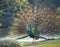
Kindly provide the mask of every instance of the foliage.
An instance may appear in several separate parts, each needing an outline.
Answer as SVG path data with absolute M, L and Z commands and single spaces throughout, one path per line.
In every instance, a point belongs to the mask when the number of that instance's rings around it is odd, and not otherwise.
M 60 14 L 60 7 L 58 7 L 56 11 L 57 14 Z
M 12 26 L 13 21 L 15 18 L 17 13 L 23 11 L 23 10 L 27 5 L 27 3 L 28 5 L 27 0 L 0 0 L 0 26 L 1 24 L 0 28 L 4 28 L 3 29 L 3 30 L 6 29 L 5 31 L 6 31 L 8 32 L 9 30 L 10 29 L 7 30 L 8 27 L 9 28 Z M 0 32 L 2 32 L 2 29 L 1 29 Z M 4 35 L 4 34 L 3 33 L 3 35 Z M 0 36 L 1 36 L 1 35 L 0 34 Z
M 5 39 L 1 40 L 0 41 L 0 47 L 22 47 L 16 40 L 8 39 L 10 40 L 7 39 L 3 40 Z

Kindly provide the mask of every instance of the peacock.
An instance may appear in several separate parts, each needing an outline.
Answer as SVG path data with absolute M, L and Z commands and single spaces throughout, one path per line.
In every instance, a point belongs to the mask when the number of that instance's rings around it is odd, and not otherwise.
M 56 14 L 56 9 L 57 9 L 57 7 L 55 7 L 55 4 L 53 2 L 51 2 L 52 0 L 50 1 L 51 4 L 47 3 L 47 1 L 49 2 L 49 0 L 46 1 L 42 0 L 41 1 L 39 0 L 39 2 L 37 2 L 39 6 L 39 7 L 37 7 L 37 3 L 36 6 L 32 5 L 32 6 L 34 6 L 34 7 L 29 6 L 28 7 L 24 9 L 24 11 L 19 15 L 20 16 L 20 19 L 18 20 L 23 19 L 22 22 L 24 22 L 26 25 L 29 26 L 29 29 L 27 31 L 29 32 L 25 35 L 21 37 L 18 37 L 17 39 L 22 39 L 25 38 L 25 37 L 30 36 L 31 38 L 36 39 L 36 40 L 39 39 L 39 38 L 46 39 L 46 40 L 51 40 L 40 35 L 40 33 L 42 34 L 46 33 L 47 34 L 49 35 L 57 34 L 57 31 L 59 32 L 60 31 L 60 27 L 59 28 L 60 24 L 59 24 L 60 22 L 58 22 L 59 20 L 57 17 L 59 17 L 59 15 Z M 32 22 L 36 24 L 31 24 Z M 22 16 L 23 18 L 21 18 Z M 37 8 L 39 8 L 37 9 Z M 40 28 L 38 29 L 38 28 Z M 50 6 L 49 6 L 50 5 Z M 21 16 L 20 15 L 21 15 Z M 41 31 L 41 32 L 40 32 Z M 54 38 L 53 39 L 54 39 Z

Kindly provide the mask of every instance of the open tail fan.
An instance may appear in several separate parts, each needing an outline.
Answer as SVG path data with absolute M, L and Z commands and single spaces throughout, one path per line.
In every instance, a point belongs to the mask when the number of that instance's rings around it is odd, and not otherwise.
M 29 34 L 27 33 L 28 35 L 24 35 L 25 36 L 19 37 L 17 39 L 22 39 L 28 36 L 32 37 L 32 38 L 38 38 L 39 37 L 39 38 L 45 39 L 45 40 L 51 40 L 51 39 L 55 39 L 55 38 L 47 38 L 43 36 L 39 36 L 42 33 L 42 34 L 48 33 L 48 34 L 51 34 L 52 35 L 52 34 L 59 34 L 59 31 L 60 31 L 59 26 L 60 25 L 58 21 L 59 21 L 58 18 L 55 18 L 59 16 L 56 14 L 55 10 L 56 11 L 56 7 L 52 0 L 50 1 L 49 0 L 46 0 L 46 1 L 41 1 L 39 0 L 39 1 L 32 1 L 32 0 L 29 0 L 30 5 L 27 8 L 24 9 L 24 11 L 22 13 L 19 13 L 20 18 L 19 18 L 19 23 L 17 21 L 14 26 L 15 27 L 16 23 L 18 23 L 17 26 L 18 28 L 20 29 L 18 30 L 19 32 L 18 33 L 20 32 L 24 33 L 25 30 L 27 30 L 25 29 L 27 25 L 29 28 L 30 28 L 30 30 L 27 27 Z M 34 5 L 31 5 L 35 7 L 32 7 L 30 6 L 31 4 L 34 4 Z M 29 27 L 30 24 L 32 24 L 31 27 Z M 46 1 L 51 3 L 46 3 Z M 38 10 L 37 8 L 39 8 Z M 36 36 L 36 34 L 38 35 Z M 16 33 L 14 30 L 15 33 Z M 33 3 L 33 2 L 35 2 Z M 37 6 L 37 5 L 39 5 Z M 40 6 L 38 7 L 38 6 Z M 32 11 L 32 10 L 34 10 Z M 23 17 L 21 18 L 21 17 Z M 26 26 L 25 25 L 26 24 Z M 22 27 L 20 28 L 20 27 Z M 25 27 L 23 28 L 23 27 Z M 20 31 L 20 30 L 22 30 Z M 34 5 L 35 5 L 35 6 Z M 34 8 L 34 9 L 33 9 Z M 22 22 L 21 21 L 22 21 Z M 19 26 L 19 27 L 18 27 Z M 58 32 L 57 31 L 58 31 Z M 40 34 L 39 34 L 40 33 Z

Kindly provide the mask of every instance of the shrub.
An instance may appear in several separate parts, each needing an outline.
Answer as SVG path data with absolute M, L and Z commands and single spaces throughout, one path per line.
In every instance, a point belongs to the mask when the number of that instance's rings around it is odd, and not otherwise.
M 8 39 L 10 40 L 6 39 L 2 39 L 4 40 L 0 40 L 0 47 L 23 47 L 15 40 Z

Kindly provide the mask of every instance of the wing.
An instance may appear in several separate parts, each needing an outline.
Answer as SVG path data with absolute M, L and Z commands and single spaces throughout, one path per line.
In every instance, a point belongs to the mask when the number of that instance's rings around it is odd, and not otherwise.
M 41 36 L 38 37 L 46 40 L 54 40 L 56 38 L 48 38 Z
M 16 39 L 16 40 L 25 38 L 29 36 L 30 35 L 26 34 L 17 38 Z
M 39 36 L 39 38 L 46 39 L 47 41 L 47 38 L 42 36 Z

